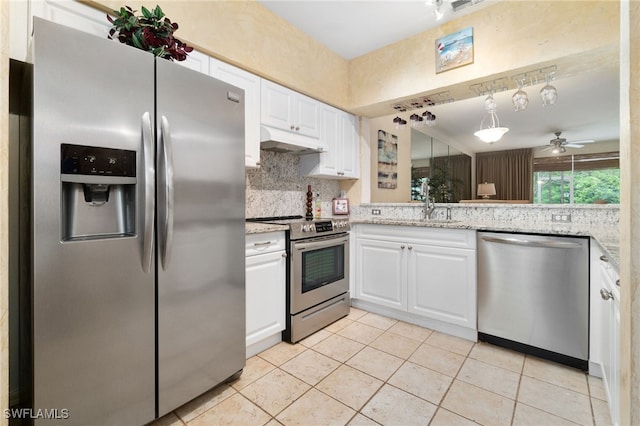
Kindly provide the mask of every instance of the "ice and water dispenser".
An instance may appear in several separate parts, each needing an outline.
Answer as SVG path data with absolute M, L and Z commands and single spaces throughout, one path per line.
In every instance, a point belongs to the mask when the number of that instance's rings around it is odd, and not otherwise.
M 136 151 L 66 144 L 61 144 L 61 196 L 62 220 L 61 229 L 63 241 L 135 236 L 136 192 Z

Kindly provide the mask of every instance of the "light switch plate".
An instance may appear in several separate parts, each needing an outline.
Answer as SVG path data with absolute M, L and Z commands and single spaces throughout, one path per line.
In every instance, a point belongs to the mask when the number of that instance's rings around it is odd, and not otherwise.
M 379 215 L 381 214 L 381 210 L 379 209 L 372 209 L 372 215 Z

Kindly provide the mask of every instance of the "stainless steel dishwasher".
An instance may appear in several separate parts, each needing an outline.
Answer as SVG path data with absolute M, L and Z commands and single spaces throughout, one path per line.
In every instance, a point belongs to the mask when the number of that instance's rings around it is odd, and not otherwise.
M 588 365 L 589 332 L 589 251 L 588 238 L 485 232 L 477 232 L 478 276 L 478 339 L 586 370 Z

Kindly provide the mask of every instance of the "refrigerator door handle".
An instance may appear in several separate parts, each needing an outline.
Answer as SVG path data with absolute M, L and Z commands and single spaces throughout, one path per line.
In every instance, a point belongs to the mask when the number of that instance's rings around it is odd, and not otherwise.
M 163 228 L 164 236 L 163 240 L 162 263 L 163 269 L 167 270 L 171 259 L 173 232 L 173 221 L 174 217 L 173 212 L 174 205 L 173 170 L 173 156 L 170 129 L 168 119 L 162 115 L 161 124 L 161 145 L 163 160 L 164 185 L 165 197 L 166 202 Z
M 144 181 L 144 224 L 142 254 L 142 268 L 145 273 L 149 273 L 151 268 L 154 240 L 153 225 L 155 205 L 154 183 L 155 177 L 155 172 L 151 121 L 149 112 L 145 112 L 142 116 L 141 121 L 142 138 L 143 166 L 144 171 L 143 175 Z

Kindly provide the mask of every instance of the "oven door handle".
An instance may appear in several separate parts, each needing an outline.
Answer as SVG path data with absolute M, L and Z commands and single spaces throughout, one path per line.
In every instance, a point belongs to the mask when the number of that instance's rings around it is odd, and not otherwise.
M 348 234 L 347 236 L 333 237 L 328 237 L 321 240 L 313 240 L 294 242 L 293 245 L 294 250 L 300 251 L 317 249 L 346 244 L 349 240 Z

